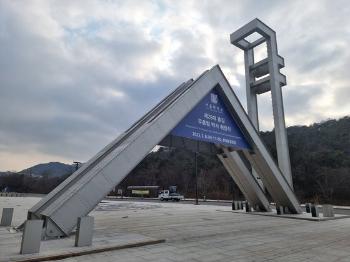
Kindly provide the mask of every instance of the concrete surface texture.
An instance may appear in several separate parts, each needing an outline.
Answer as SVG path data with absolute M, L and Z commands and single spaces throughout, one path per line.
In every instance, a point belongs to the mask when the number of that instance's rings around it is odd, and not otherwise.
M 350 219 L 345 219 L 317 222 L 246 214 L 229 212 L 232 206 L 197 205 L 171 203 L 116 201 L 103 201 L 91 214 L 95 219 L 95 229 L 107 234 L 112 231 L 122 234 L 135 234 L 156 239 L 166 239 L 165 243 L 69 258 L 59 261 L 200 261 L 349 261 L 350 253 Z M 18 214 L 25 213 L 26 207 L 30 207 L 34 200 L 29 198 L 22 198 L 20 203 L 14 198 L 6 201 L 6 205 L 10 204 L 12 200 L 16 201 L 15 206 L 15 214 L 14 221 L 19 221 Z M 0 198 L 0 207 L 2 208 L 5 202 L 3 198 Z M 0 245 L 0 255 L 2 251 L 2 245 Z

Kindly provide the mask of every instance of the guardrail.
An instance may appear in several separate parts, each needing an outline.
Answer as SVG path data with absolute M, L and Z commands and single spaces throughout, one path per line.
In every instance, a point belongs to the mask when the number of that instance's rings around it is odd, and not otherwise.
M 0 192 L 0 197 L 42 197 L 45 195 L 43 194 L 27 193 L 8 192 Z

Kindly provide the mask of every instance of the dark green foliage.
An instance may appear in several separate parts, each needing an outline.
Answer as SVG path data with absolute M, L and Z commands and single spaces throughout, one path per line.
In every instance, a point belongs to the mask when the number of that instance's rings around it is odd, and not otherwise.
M 178 191 L 188 197 L 195 197 L 195 180 L 194 153 L 181 149 L 175 149 L 161 148 L 156 152 L 150 153 L 124 180 L 117 188 L 124 188 L 124 192 L 127 192 L 126 187 L 132 185 L 145 186 L 156 185 L 163 189 L 168 189 L 169 186 L 176 185 Z M 232 198 L 232 191 L 233 181 L 217 158 L 218 157 L 201 154 L 198 157 L 198 179 L 199 197 L 216 198 Z
M 350 117 L 345 117 L 338 120 L 329 120 L 309 126 L 294 126 L 288 128 L 288 137 L 294 185 L 295 191 L 301 202 L 310 201 L 315 202 L 341 204 L 350 204 Z M 181 149 L 170 149 L 162 148 L 156 152 L 150 153 L 122 182 L 118 187 L 127 192 L 126 187 L 132 185 L 157 185 L 162 189 L 174 185 L 178 186 L 178 191 L 188 197 L 195 197 L 194 153 Z M 236 199 L 243 197 L 216 156 L 209 156 L 201 154 L 198 157 L 198 185 L 200 198 L 204 197 L 216 199 L 232 199 L 232 193 Z M 0 191 L 7 187 L 17 192 L 47 193 L 64 180 L 70 173 L 62 177 L 53 177 L 48 173 L 41 176 L 33 176 L 18 174 L 6 174 L 0 176 Z M 261 135 L 266 145 L 276 160 L 276 154 L 274 131 L 270 132 L 262 132 Z
M 345 117 L 338 120 L 329 120 L 309 126 L 294 126 L 288 128 L 288 136 L 293 178 L 294 186 L 296 193 L 301 200 L 308 200 L 325 203 L 326 202 L 338 204 L 350 204 L 350 117 Z M 276 159 L 276 150 L 274 142 L 274 131 L 270 132 L 264 132 L 261 134 L 266 144 Z
M 70 174 L 66 174 L 59 177 L 50 177 L 48 173 L 47 173 L 42 176 L 32 176 L 27 174 L 19 173 L 15 173 L 11 174 L 0 176 L 0 191 L 6 190 L 12 192 L 30 193 L 47 194 L 52 190 L 59 184 L 65 180 Z
M 338 120 L 329 120 L 309 126 L 294 126 L 288 128 L 288 137 L 294 185 L 295 191 L 301 201 L 326 202 L 338 204 L 350 204 L 350 117 L 345 117 Z M 120 186 L 135 185 L 156 185 L 165 188 L 171 185 L 177 185 L 180 192 L 189 197 L 193 197 L 195 193 L 194 160 L 194 153 L 179 149 L 172 150 L 161 150 L 152 153 L 133 170 Z M 237 193 L 237 188 L 219 160 L 214 156 L 200 155 L 198 161 L 200 198 L 204 195 L 208 197 L 231 199 L 233 190 Z M 261 135 L 272 156 L 277 160 L 274 131 L 270 132 L 262 132 Z

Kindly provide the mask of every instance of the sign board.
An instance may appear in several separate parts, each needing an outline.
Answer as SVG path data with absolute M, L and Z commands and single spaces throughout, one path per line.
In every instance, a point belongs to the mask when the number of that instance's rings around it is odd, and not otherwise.
M 137 195 L 149 195 L 149 190 L 132 190 L 132 194 Z
M 251 149 L 243 134 L 239 128 L 215 89 L 214 89 L 209 92 L 185 118 L 172 130 L 171 134 L 173 135 L 211 143 L 219 144 L 239 149 Z

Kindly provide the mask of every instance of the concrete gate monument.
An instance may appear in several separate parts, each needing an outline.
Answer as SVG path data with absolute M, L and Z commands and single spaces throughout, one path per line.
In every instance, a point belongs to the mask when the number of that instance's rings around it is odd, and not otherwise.
M 44 220 L 43 237 L 50 238 L 68 235 L 76 226 L 78 217 L 86 216 L 112 189 L 124 179 L 128 174 L 156 145 L 192 147 L 199 151 L 210 152 L 217 155 L 244 195 L 251 206 L 263 211 L 270 210 L 269 202 L 264 191 L 255 178 L 254 174 L 260 177 L 266 189 L 277 205 L 287 207 L 293 213 L 301 213 L 301 208 L 291 186 L 290 171 L 287 143 L 284 125 L 282 98 L 280 87 L 285 80 L 278 71 L 284 60 L 272 51 L 267 60 L 260 64 L 253 64 L 249 47 L 258 43 L 246 43 L 244 37 L 255 30 L 261 34 L 263 38 L 260 42 L 266 41 L 272 50 L 277 51 L 274 34 L 267 34 L 264 25 L 259 20 L 255 20 L 231 35 L 231 41 L 236 45 L 244 49 L 246 53 L 247 83 L 247 91 L 249 104 L 247 114 L 232 89 L 219 66 L 215 66 L 205 72 L 195 80 L 189 80 L 182 84 L 139 120 L 91 159 L 33 207 L 28 211 L 28 220 L 39 219 Z M 274 107 L 279 166 L 274 161 L 258 134 L 256 95 L 269 90 L 272 92 Z M 251 82 L 251 77 L 256 77 L 264 72 L 270 73 L 268 80 Z M 253 175 L 251 169 L 255 170 Z

